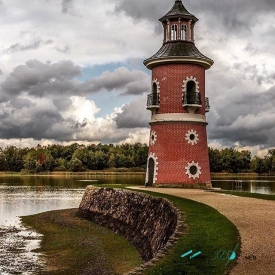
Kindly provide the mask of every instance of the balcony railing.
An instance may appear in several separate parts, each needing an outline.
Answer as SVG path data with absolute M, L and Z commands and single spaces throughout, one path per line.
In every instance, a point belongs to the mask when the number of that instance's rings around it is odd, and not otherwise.
M 147 97 L 147 109 L 151 110 L 152 109 L 156 109 L 160 107 L 160 98 L 159 93 L 152 93 L 154 94 L 149 94 Z
M 196 92 L 191 92 L 193 93 L 183 93 L 183 106 L 194 105 L 201 105 L 202 102 L 201 101 L 200 93 Z
M 205 112 L 209 112 L 210 110 L 210 106 L 209 99 L 207 96 L 205 99 Z

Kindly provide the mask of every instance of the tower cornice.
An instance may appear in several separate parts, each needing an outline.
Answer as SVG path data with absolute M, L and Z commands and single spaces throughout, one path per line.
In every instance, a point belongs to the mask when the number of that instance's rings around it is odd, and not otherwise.
M 193 42 L 185 41 L 170 41 L 163 44 L 163 45 L 156 54 L 149 58 L 144 61 L 144 65 L 149 69 L 151 69 L 155 66 L 163 64 L 172 63 L 191 63 L 201 65 L 207 69 L 208 69 L 213 65 L 214 61 L 204 55 L 198 50 Z

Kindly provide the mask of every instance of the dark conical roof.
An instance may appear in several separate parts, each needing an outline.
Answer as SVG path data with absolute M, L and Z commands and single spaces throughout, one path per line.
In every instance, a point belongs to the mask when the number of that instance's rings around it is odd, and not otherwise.
M 177 18 L 189 19 L 194 20 L 192 21 L 197 22 L 198 20 L 193 14 L 189 13 L 182 3 L 182 1 L 180 0 L 176 0 L 173 7 L 172 8 L 166 15 L 159 19 L 159 21 L 163 22 L 167 20 L 168 19 L 172 19 L 174 18 L 179 19 Z
M 167 63 L 195 63 L 203 65 L 207 69 L 212 66 L 214 62 L 209 58 L 202 54 L 196 47 L 193 42 L 185 41 L 170 41 L 172 42 L 164 43 L 158 52 L 149 58 L 144 61 L 145 66 L 150 69 L 156 65 Z

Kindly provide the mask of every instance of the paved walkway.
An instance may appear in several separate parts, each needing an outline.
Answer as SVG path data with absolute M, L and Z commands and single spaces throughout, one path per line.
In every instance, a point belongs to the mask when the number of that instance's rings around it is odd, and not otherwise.
M 241 237 L 241 254 L 238 259 L 238 263 L 235 268 L 231 271 L 231 275 L 275 275 L 275 201 L 270 201 L 258 199 L 233 196 L 199 190 L 190 189 L 154 188 L 139 188 L 133 187 L 133 189 L 140 189 L 167 194 L 174 195 L 179 197 L 191 199 L 208 205 L 216 209 L 234 223 L 238 229 Z M 250 255 L 255 255 L 256 259 L 247 259 L 245 258 Z

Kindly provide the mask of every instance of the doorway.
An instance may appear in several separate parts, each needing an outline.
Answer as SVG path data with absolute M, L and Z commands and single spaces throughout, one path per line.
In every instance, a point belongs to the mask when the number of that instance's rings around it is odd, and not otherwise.
M 149 158 L 148 165 L 148 179 L 147 186 L 153 186 L 155 173 L 155 162 L 153 158 Z

